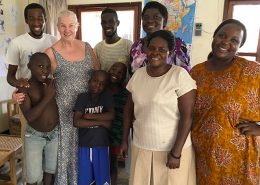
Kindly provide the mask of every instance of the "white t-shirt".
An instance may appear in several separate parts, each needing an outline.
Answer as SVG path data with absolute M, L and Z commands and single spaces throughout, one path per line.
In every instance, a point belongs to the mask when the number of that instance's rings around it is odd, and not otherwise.
M 130 50 L 132 45 L 132 41 L 125 39 L 121 38 L 120 40 L 113 44 L 107 44 L 105 40 L 104 40 L 100 42 L 94 47 L 94 51 L 98 61 L 100 63 L 102 71 L 103 70 L 104 70 L 108 71 L 113 64 L 117 62 L 120 62 L 125 64 L 128 65 L 130 58 Z
M 147 74 L 145 66 L 137 70 L 129 81 L 126 88 L 132 93 L 132 97 L 134 104 L 134 110 L 135 120 L 133 124 L 133 144 L 140 148 L 156 151 L 169 151 L 172 147 L 175 141 L 177 135 L 178 123 L 180 116 L 178 108 L 178 98 L 193 89 L 196 89 L 196 84 L 185 69 L 177 66 L 172 66 L 170 70 L 165 74 L 159 77 L 152 77 Z M 184 146 L 187 147 L 191 145 L 191 139 L 189 134 Z
M 30 78 L 31 74 L 30 71 L 27 66 L 28 62 L 29 62 L 30 56 L 36 52 L 44 52 L 47 48 L 52 46 L 57 40 L 57 38 L 51 35 L 47 34 L 43 34 L 42 38 L 40 39 L 36 39 L 32 37 L 27 33 L 24 34 L 19 36 L 13 39 L 10 44 L 7 51 L 6 58 L 6 62 L 7 64 L 16 65 L 18 66 L 16 77 L 17 79 L 22 78 Z

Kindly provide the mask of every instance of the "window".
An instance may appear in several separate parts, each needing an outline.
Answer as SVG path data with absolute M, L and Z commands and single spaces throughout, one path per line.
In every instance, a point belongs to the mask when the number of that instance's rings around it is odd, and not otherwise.
M 103 9 L 107 7 L 112 8 L 117 11 L 118 17 L 120 23 L 117 30 L 119 36 L 130 40 L 134 41 L 140 38 L 141 7 L 141 3 L 137 2 L 138 3 L 117 3 L 109 4 L 87 5 L 72 5 L 68 8 L 76 13 L 79 20 L 80 25 L 79 30 L 77 34 L 77 38 L 83 41 L 88 41 L 93 48 L 98 42 L 104 39 L 102 31 L 101 22 L 101 13 Z
M 241 21 L 246 26 L 247 30 L 247 38 L 246 42 L 243 47 L 242 46 L 239 50 L 239 55 L 244 57 L 250 60 L 254 60 L 260 61 L 260 7 L 260 0 L 226 0 L 225 2 L 224 15 L 224 19 L 233 18 Z

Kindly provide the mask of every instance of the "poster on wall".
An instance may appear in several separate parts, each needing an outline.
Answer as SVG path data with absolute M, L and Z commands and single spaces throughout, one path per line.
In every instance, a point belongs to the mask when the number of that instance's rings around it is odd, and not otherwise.
M 17 6 L 13 5 L 12 6 L 10 10 L 11 19 L 10 19 L 13 26 L 17 26 L 18 18 L 18 13 Z
M 11 38 L 7 37 L 6 37 L 0 40 L 0 77 L 6 77 L 7 73 L 7 66 L 8 66 L 5 62 L 5 56 L 7 52 L 8 45 L 10 44 L 11 40 Z
M 175 35 L 177 37 L 181 38 L 187 45 L 188 51 L 190 55 L 191 53 L 191 45 L 192 41 L 193 29 L 195 13 L 196 4 L 196 0 L 157 0 L 157 2 L 159 2 L 166 6 L 169 15 L 168 16 L 168 22 L 166 26 L 166 29 L 172 31 Z M 145 0 L 145 3 L 149 2 L 151 0 Z

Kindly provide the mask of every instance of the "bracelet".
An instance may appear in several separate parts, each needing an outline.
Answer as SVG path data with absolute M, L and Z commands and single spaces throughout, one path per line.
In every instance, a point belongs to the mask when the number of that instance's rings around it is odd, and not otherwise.
M 170 155 L 172 158 L 179 159 L 181 158 L 181 155 L 178 157 L 171 153 L 173 152 L 170 152 L 170 154 Z

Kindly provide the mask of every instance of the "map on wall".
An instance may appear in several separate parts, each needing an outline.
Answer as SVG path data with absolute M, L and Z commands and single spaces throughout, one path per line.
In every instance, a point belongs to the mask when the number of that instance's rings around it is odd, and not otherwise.
M 184 40 L 188 47 L 189 48 L 191 47 L 193 31 L 194 20 L 196 4 L 196 0 L 157 0 L 157 2 L 159 2 L 165 5 L 168 11 L 168 22 L 166 26 L 166 29 L 171 31 L 174 32 L 175 36 L 180 38 Z M 151 0 L 145 0 L 145 3 L 149 2 Z

